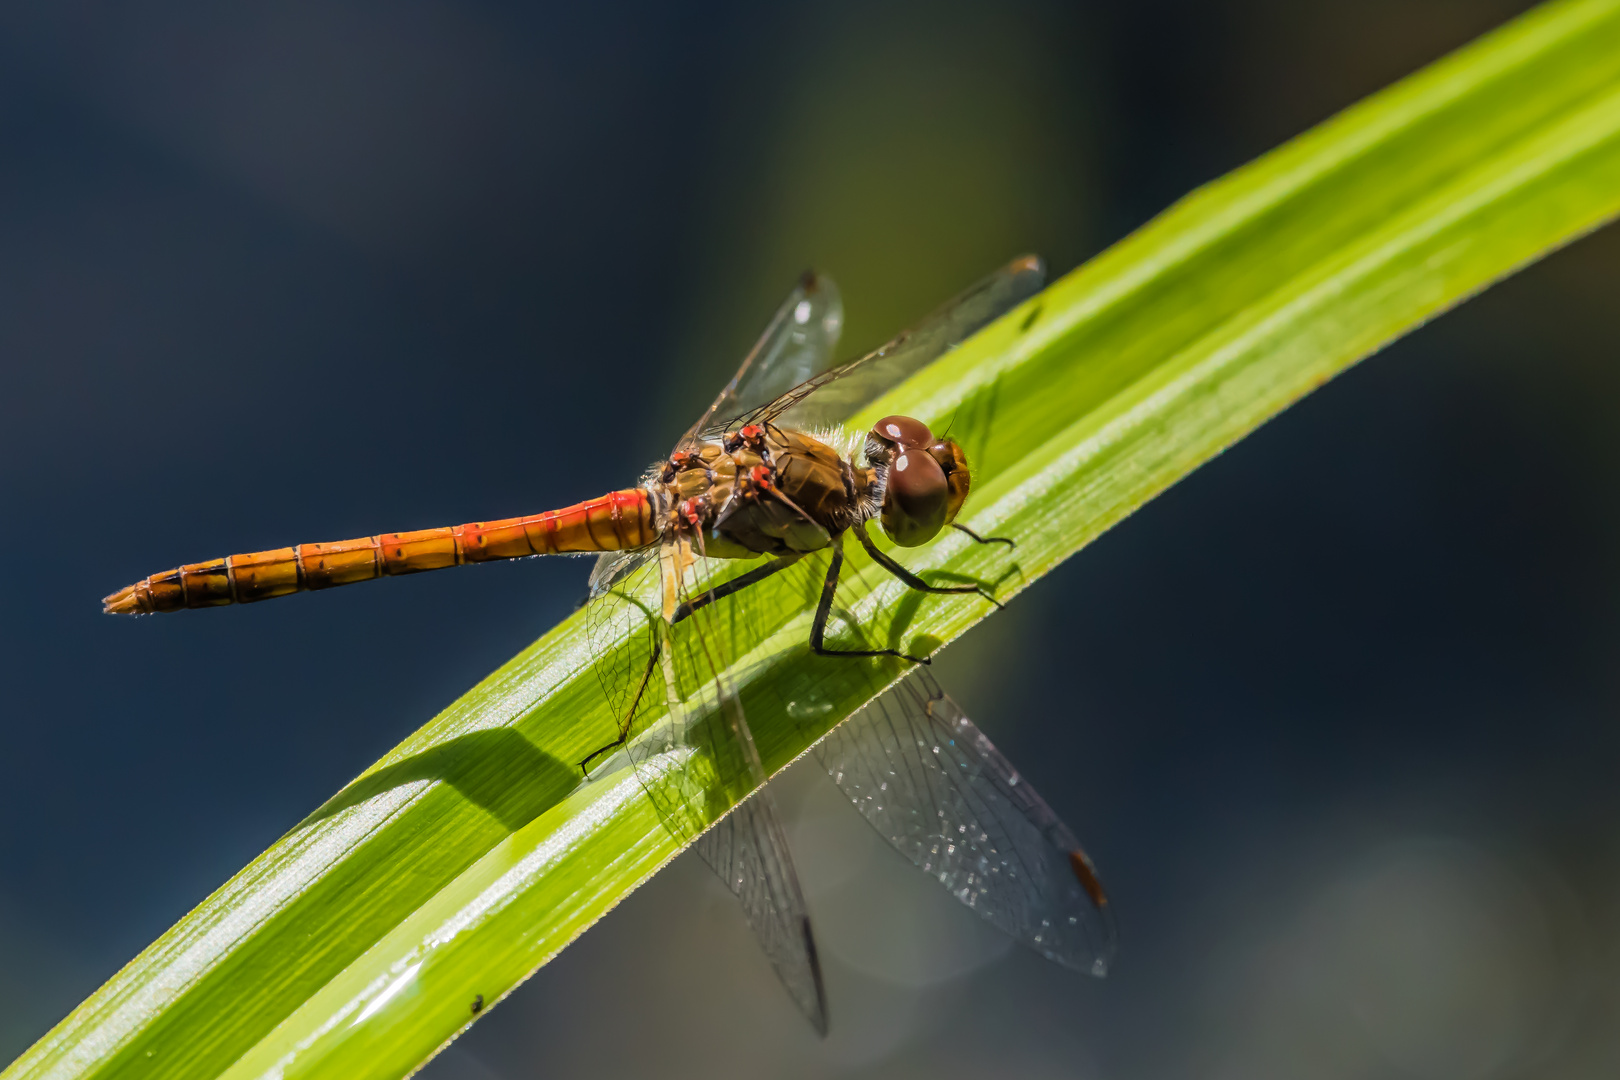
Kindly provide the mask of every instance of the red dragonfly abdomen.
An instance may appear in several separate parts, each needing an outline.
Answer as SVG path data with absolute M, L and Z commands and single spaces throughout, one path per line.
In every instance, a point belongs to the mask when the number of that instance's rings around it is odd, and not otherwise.
M 308 590 L 322 589 L 393 575 L 413 573 L 469 563 L 549 554 L 622 550 L 644 546 L 658 540 L 652 505 L 646 489 L 625 489 L 558 510 L 525 517 L 275 549 L 191 564 L 150 576 L 103 599 L 106 613 L 143 614 L 257 601 Z

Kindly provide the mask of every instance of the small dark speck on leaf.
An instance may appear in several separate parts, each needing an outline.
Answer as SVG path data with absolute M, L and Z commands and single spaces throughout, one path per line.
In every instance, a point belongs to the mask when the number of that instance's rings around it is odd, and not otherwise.
M 484 1006 L 484 998 L 482 994 L 476 995 L 471 1007 L 471 1013 L 475 1015 L 481 1012 Z
M 1042 306 L 1037 304 L 1024 319 L 1020 326 L 1020 333 L 1027 332 L 1034 324 L 1042 314 Z

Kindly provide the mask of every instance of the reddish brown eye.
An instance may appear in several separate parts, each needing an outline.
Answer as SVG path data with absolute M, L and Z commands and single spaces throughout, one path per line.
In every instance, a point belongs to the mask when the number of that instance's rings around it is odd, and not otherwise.
M 946 476 L 949 489 L 946 523 L 954 522 L 970 490 L 971 478 L 965 455 L 959 445 L 953 440 L 947 438 L 931 446 L 928 452 L 941 466 Z
M 893 415 L 879 420 L 872 428 L 872 433 L 883 439 L 907 448 L 925 448 L 934 441 L 929 428 L 920 421 L 907 416 Z
M 945 524 L 950 493 L 949 484 L 937 461 L 926 451 L 907 450 L 900 453 L 889 470 L 881 518 L 883 530 L 898 545 L 908 547 L 921 545 L 932 539 Z

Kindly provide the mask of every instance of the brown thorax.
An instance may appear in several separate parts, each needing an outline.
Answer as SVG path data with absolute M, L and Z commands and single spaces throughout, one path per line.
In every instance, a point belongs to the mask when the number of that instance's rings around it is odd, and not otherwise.
M 650 488 L 658 488 L 667 526 L 690 535 L 695 549 L 708 557 L 751 558 L 760 555 L 803 554 L 819 550 L 855 522 L 876 515 L 876 500 L 872 498 L 873 472 L 844 461 L 834 448 L 807 433 L 773 426 L 749 425 L 723 439 L 676 451 L 651 479 Z

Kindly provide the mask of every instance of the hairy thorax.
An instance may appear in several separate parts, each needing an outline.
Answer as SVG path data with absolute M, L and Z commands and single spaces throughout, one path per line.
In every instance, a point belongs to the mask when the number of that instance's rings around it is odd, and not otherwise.
M 668 509 L 667 526 L 690 534 L 695 548 L 708 557 L 737 558 L 812 552 L 823 548 L 858 519 L 872 516 L 874 504 L 874 474 L 847 462 L 832 445 L 804 432 L 773 427 L 748 427 L 722 441 L 704 442 L 696 450 L 676 451 L 653 478 Z

